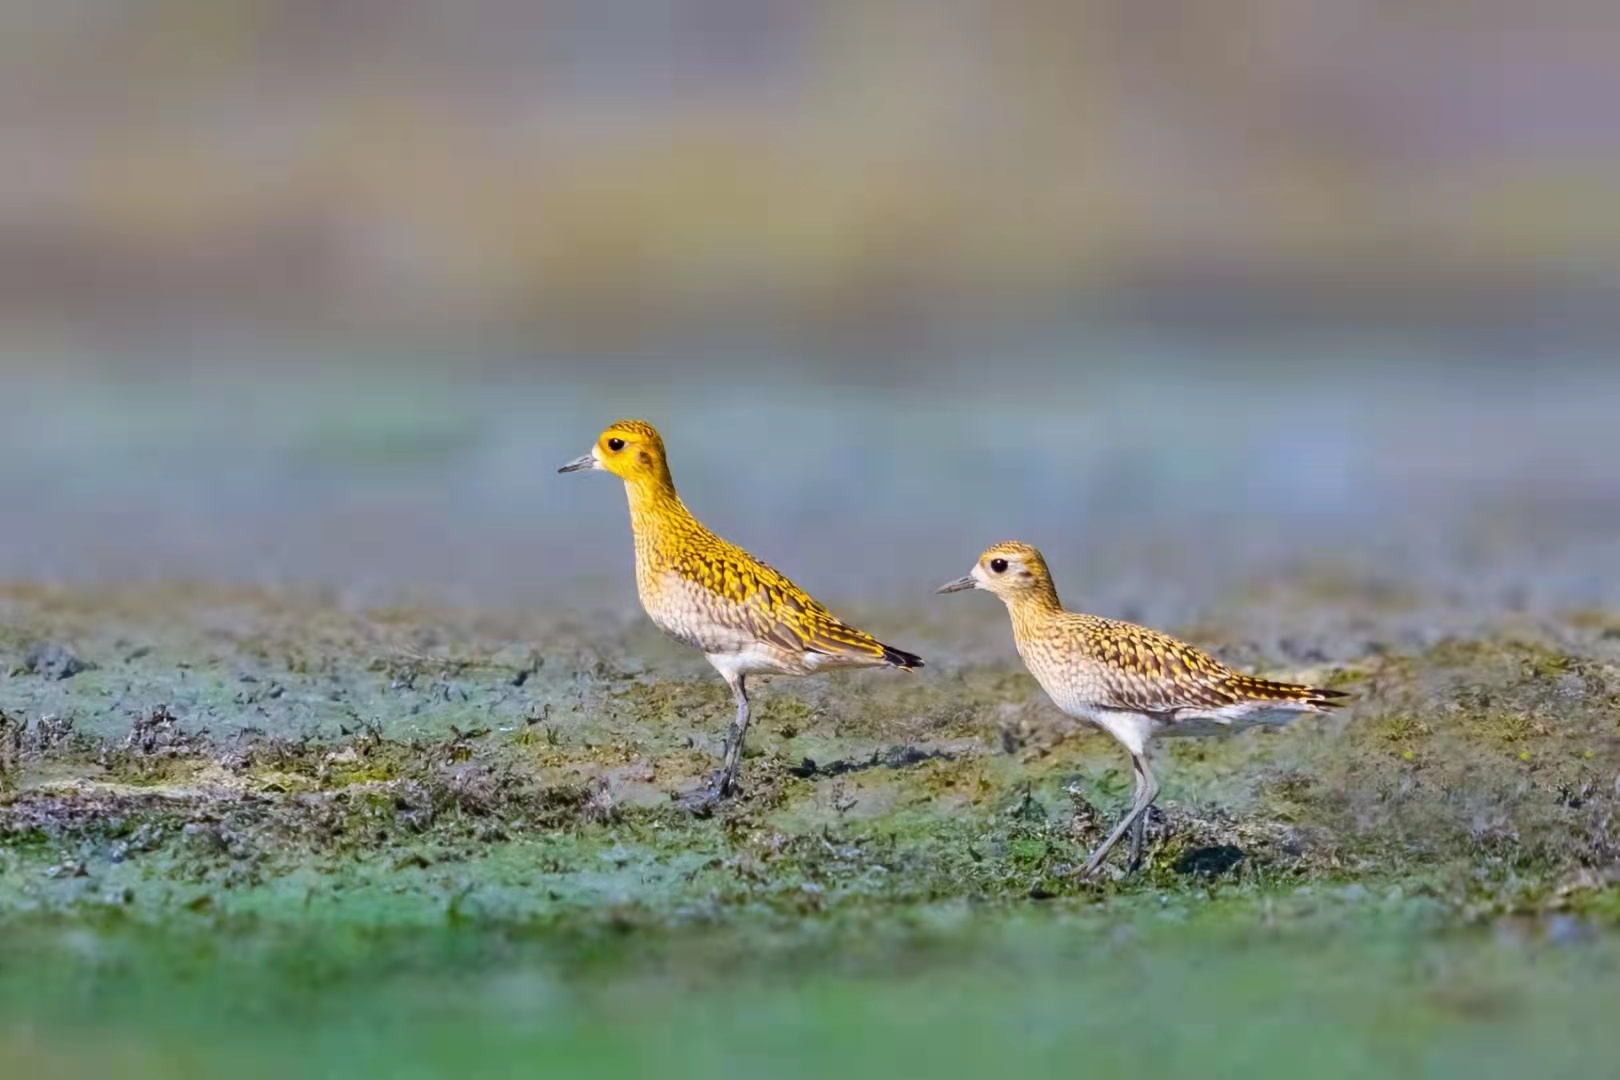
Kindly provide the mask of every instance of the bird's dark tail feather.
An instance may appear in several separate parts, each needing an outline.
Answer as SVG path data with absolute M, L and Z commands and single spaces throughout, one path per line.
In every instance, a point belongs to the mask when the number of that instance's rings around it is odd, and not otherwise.
M 883 650 L 883 658 L 889 664 L 907 670 L 923 667 L 925 663 L 920 656 L 884 645 Z
M 1336 708 L 1342 706 L 1350 695 L 1344 691 L 1314 687 L 1309 687 L 1307 702 L 1320 708 Z
M 1324 709 L 1332 709 L 1343 705 L 1349 696 L 1347 692 L 1294 683 L 1282 682 L 1245 675 L 1232 675 L 1224 687 L 1240 700 L 1267 702 L 1290 703 Z

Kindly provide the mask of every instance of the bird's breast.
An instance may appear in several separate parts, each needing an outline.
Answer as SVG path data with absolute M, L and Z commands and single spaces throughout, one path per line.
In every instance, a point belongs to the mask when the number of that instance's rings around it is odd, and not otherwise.
M 1020 643 L 1019 650 L 1027 669 L 1059 709 L 1076 718 L 1088 718 L 1094 706 L 1105 703 L 1106 694 L 1103 680 L 1093 664 L 1085 659 L 1045 645 L 1038 641 Z
M 672 570 L 654 570 L 644 574 L 638 573 L 638 589 L 645 612 L 660 629 L 686 644 L 710 654 L 732 653 L 747 648 L 755 641 L 736 606 L 702 585 Z

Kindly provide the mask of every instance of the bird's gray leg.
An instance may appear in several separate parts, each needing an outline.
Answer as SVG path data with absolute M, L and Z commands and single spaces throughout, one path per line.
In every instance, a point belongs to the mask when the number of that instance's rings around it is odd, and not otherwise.
M 1077 876 L 1084 879 L 1096 871 L 1113 847 L 1143 816 L 1158 794 L 1157 784 L 1144 755 L 1133 754 L 1132 758 L 1138 779 L 1135 798 L 1132 807 L 1115 828 L 1091 855 Z
M 745 675 L 738 674 L 734 681 L 729 680 L 737 706 L 737 712 L 727 736 L 722 761 L 722 768 L 718 786 L 718 796 L 724 798 L 736 792 L 736 781 L 739 770 L 745 733 L 750 719 L 750 706 L 745 687 Z
M 723 751 L 721 768 L 713 774 L 710 782 L 707 786 L 684 797 L 682 801 L 688 809 L 705 816 L 720 801 L 735 794 L 744 738 L 750 717 L 750 708 L 745 686 L 745 675 L 725 675 L 737 705 L 737 713 L 727 734 Z
M 1147 811 L 1145 807 L 1141 814 L 1137 816 L 1130 833 L 1130 842 L 1127 874 L 1133 874 L 1139 870 L 1142 862 L 1147 816 Z M 1134 801 L 1139 800 L 1144 786 L 1143 761 L 1133 756 L 1133 765 L 1136 775 L 1136 792 Z

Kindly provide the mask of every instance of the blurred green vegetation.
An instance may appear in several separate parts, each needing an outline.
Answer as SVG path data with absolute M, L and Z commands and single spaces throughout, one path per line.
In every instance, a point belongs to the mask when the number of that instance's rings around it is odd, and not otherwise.
M 1568 919 L 1437 937 L 1423 932 L 1420 904 L 1303 894 L 1277 901 L 1181 898 L 1090 912 L 1040 910 L 986 917 L 943 906 L 902 921 L 882 919 L 782 933 L 756 927 L 662 943 L 615 935 L 550 938 L 461 928 L 411 934 L 269 932 L 249 926 L 155 928 L 114 923 L 92 929 L 35 922 L 0 930 L 0 1067 L 9 1075 L 71 1080 L 212 1077 L 492 1077 L 512 1075 L 742 1077 L 1075 1075 L 1291 1077 L 1393 1075 L 1570 1078 L 1603 1074 L 1620 1048 L 1608 1016 L 1619 984 L 1613 942 L 1596 942 Z

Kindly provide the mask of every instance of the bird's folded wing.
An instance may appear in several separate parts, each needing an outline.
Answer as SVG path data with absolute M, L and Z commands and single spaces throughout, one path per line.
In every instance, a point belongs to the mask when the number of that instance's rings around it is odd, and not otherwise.
M 704 601 L 716 619 L 739 629 L 756 640 L 794 652 L 812 652 L 855 659 L 885 659 L 883 644 L 840 621 L 783 574 L 732 545 L 718 546 L 718 551 L 689 553 L 671 568 L 700 588 L 705 595 Z
M 1127 624 L 1116 624 L 1108 633 L 1087 633 L 1086 651 L 1103 663 L 1106 672 L 1104 682 L 1111 697 L 1123 706 L 1149 712 L 1164 712 L 1187 708 L 1217 708 L 1239 702 L 1242 696 L 1233 682 L 1233 674 L 1211 658 L 1164 634 Z
M 1275 681 L 1234 672 L 1198 649 L 1146 628 L 1133 628 L 1133 634 L 1113 637 L 1106 645 L 1094 648 L 1094 654 L 1105 660 L 1108 672 L 1105 682 L 1111 694 L 1127 707 L 1155 713 L 1217 709 L 1248 703 L 1331 707 L 1344 693 Z
M 884 647 L 870 636 L 842 622 L 780 574 L 773 572 L 770 576 L 758 574 L 757 586 L 743 603 L 752 630 L 762 639 L 792 650 L 840 656 L 881 659 L 884 655 Z

